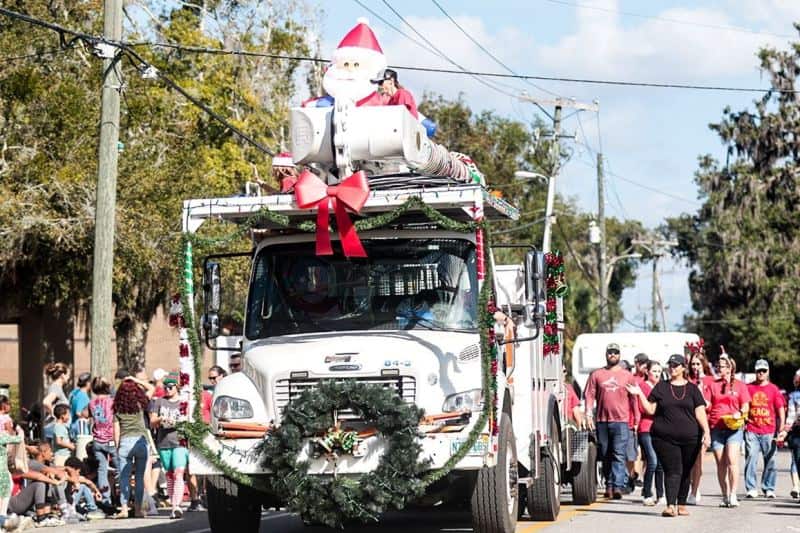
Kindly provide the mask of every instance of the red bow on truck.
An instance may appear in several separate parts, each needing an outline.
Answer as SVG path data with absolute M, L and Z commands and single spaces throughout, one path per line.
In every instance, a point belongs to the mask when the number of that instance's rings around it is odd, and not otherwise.
M 348 257 L 366 257 L 366 253 L 357 234 L 356 230 L 345 209 L 359 213 L 368 198 L 369 192 L 369 184 L 366 175 L 363 171 L 359 171 L 344 179 L 336 186 L 329 186 L 309 170 L 304 170 L 298 178 L 294 189 L 296 202 L 301 209 L 317 208 L 316 255 L 332 255 L 333 251 L 329 231 L 329 210 L 333 208 L 344 255 Z

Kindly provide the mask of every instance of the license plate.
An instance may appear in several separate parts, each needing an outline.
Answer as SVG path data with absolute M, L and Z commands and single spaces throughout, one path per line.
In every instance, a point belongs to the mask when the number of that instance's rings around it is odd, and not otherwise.
M 476 441 L 467 453 L 468 456 L 484 456 L 488 453 L 489 445 L 489 439 L 488 435 L 481 435 Z M 466 441 L 466 439 L 458 439 L 451 441 L 451 455 L 456 453 Z

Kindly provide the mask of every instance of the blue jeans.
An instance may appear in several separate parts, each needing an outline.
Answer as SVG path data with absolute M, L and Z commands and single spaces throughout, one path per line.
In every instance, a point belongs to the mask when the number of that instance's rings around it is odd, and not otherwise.
M 130 476 L 132 468 L 135 467 L 135 501 L 140 504 L 143 502 L 144 490 L 144 475 L 148 458 L 148 444 L 145 436 L 135 436 L 131 437 L 126 437 L 121 439 L 119 449 L 120 477 L 119 481 L 120 489 L 120 501 L 121 505 L 127 505 L 130 499 Z
M 639 433 L 639 443 L 642 449 L 642 453 L 646 463 L 646 468 L 643 481 L 642 496 L 645 498 L 653 497 L 653 483 L 655 479 L 656 498 L 659 499 L 664 495 L 664 475 L 662 466 L 659 462 L 653 445 L 651 436 L 649 432 Z
M 606 489 L 619 490 L 625 488 L 627 476 L 626 463 L 626 455 L 628 439 L 630 434 L 627 422 L 597 422 L 597 436 L 600 449 L 600 455 L 602 462 L 603 474 L 606 480 Z
M 773 434 L 765 434 L 763 435 L 750 432 L 745 432 L 745 452 L 746 456 L 745 467 L 745 487 L 748 492 L 757 489 L 757 465 L 759 456 L 763 456 L 764 466 L 764 470 L 762 476 L 762 491 L 774 491 L 776 484 L 776 464 L 775 455 L 777 447 Z
M 87 510 L 90 512 L 98 510 L 94 497 L 92 492 L 86 484 L 80 484 L 78 490 L 73 496 L 73 504 L 79 504 L 82 498 L 85 502 Z
M 119 471 L 119 463 L 116 449 L 112 443 L 102 443 L 93 442 L 94 457 L 98 461 L 97 484 L 103 498 L 103 502 L 110 503 L 111 501 L 108 477 L 108 472 L 109 462 Z

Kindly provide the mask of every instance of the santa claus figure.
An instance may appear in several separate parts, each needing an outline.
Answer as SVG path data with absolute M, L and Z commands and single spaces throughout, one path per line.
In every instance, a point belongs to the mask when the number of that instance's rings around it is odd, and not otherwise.
M 333 100 L 337 98 L 346 98 L 353 101 L 356 106 L 367 106 L 390 105 L 391 95 L 377 91 L 374 80 L 383 75 L 387 69 L 387 61 L 384 53 L 366 19 L 360 17 L 355 27 L 351 29 L 339 44 L 332 56 L 332 61 L 323 78 L 323 87 L 327 94 L 323 97 L 310 99 L 303 103 L 303 107 L 328 107 L 333 105 Z M 437 125 L 419 113 L 418 119 L 425 127 L 429 137 L 433 137 Z
M 348 32 L 332 55 L 332 63 L 325 73 L 323 80 L 323 87 L 328 96 L 304 102 L 304 105 L 321 107 L 331 105 L 334 98 L 346 98 L 352 100 L 357 106 L 368 105 L 383 105 L 387 99 L 375 91 L 375 85 L 369 82 L 387 66 L 386 58 L 373 32 L 365 19 L 359 19 L 355 27 Z

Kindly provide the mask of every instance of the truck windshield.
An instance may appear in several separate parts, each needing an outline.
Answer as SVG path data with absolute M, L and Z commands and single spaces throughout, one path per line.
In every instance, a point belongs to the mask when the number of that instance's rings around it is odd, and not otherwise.
M 475 331 L 477 327 L 477 286 L 475 248 L 471 242 L 458 239 L 375 239 L 363 241 L 368 258 L 347 260 L 338 249 L 335 256 L 315 256 L 314 243 L 294 243 L 269 246 L 260 251 L 256 258 L 248 300 L 245 334 L 249 340 L 290 334 L 334 331 L 423 329 L 457 331 Z

